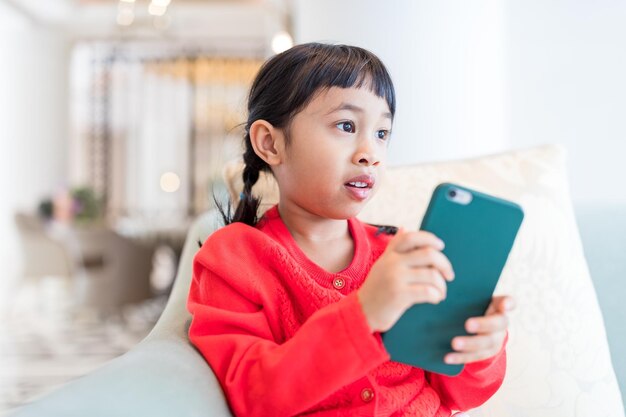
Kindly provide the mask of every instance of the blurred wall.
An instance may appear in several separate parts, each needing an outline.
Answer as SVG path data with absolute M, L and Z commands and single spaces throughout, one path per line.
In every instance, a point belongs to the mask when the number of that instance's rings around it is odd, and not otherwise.
M 34 210 L 39 200 L 65 184 L 67 159 L 67 86 L 69 45 L 65 39 L 45 28 L 38 28 L 35 23 L 15 13 L 9 8 L 0 4 L 0 97 L 0 191 L 0 260 L 3 272 L 0 278 L 0 303 L 5 293 L 4 289 L 15 276 L 19 264 L 17 243 L 13 222 L 13 212 L 18 209 Z
M 395 83 L 398 104 L 390 155 L 392 164 L 405 164 L 422 161 L 463 157 L 498 151 L 508 147 L 508 83 L 506 78 L 504 13 L 501 2 L 427 1 L 406 0 L 390 2 L 382 2 L 375 0 L 318 1 L 297 0 L 294 26 L 297 43 L 316 40 L 354 44 L 370 49 L 381 58 L 390 71 Z
M 320 40 L 356 44 L 370 49 L 381 57 L 392 73 L 398 95 L 398 107 L 389 162 L 395 165 L 422 161 L 459 158 L 546 143 L 563 143 L 568 150 L 572 197 L 578 203 L 610 202 L 626 205 L 626 194 L 618 190 L 617 178 L 626 178 L 626 166 L 621 161 L 626 152 L 626 28 L 626 3 L 614 0 L 501 1 L 497 0 L 461 1 L 401 0 L 387 3 L 374 0 L 315 1 L 295 0 L 294 27 L 297 42 Z
M 620 179 L 626 178 L 626 165 L 624 161 L 626 153 L 626 2 L 613 0 L 586 1 L 582 0 L 526 0 L 522 2 L 508 1 L 507 21 L 508 33 L 508 61 L 511 97 L 511 139 L 514 146 L 526 146 L 548 142 L 561 142 L 568 148 L 573 199 L 585 203 L 607 201 L 624 204 L 626 199 Z

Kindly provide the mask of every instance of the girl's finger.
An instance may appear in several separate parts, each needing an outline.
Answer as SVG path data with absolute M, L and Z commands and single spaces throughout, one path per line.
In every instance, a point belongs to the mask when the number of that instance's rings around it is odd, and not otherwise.
M 504 332 L 491 333 L 493 334 L 474 336 L 460 336 L 453 339 L 451 344 L 453 349 L 458 352 L 474 352 L 484 350 L 489 350 L 501 347 L 507 333 Z
M 425 285 L 434 287 L 440 294 L 440 300 L 445 299 L 447 294 L 447 285 L 445 280 L 439 271 L 434 268 L 420 268 L 418 269 L 409 269 L 408 274 L 409 284 L 414 285 Z
M 394 250 L 400 253 L 404 253 L 409 252 L 424 246 L 430 246 L 439 250 L 444 249 L 444 243 L 432 233 L 424 231 L 407 231 L 405 232 L 399 232 L 392 240 L 389 244 Z
M 444 358 L 444 362 L 450 364 L 464 364 L 478 361 L 490 358 L 496 355 L 499 351 L 499 349 L 490 349 L 488 350 L 482 350 L 477 352 L 467 353 L 462 353 L 458 352 L 452 353 L 447 354 Z
M 409 267 L 433 267 L 439 270 L 443 276 L 448 281 L 454 280 L 454 272 L 451 264 L 447 257 L 443 253 L 436 249 L 426 246 L 428 247 L 423 247 L 403 255 Z
M 431 285 L 419 284 L 410 284 L 406 292 L 405 293 L 407 297 L 410 297 L 409 301 L 413 304 L 422 303 L 438 304 L 445 298 L 439 289 Z
M 485 314 L 486 315 L 498 314 L 498 313 L 502 314 L 506 314 L 511 311 L 515 308 L 515 303 L 514 299 L 510 296 L 494 296 Z
M 501 331 L 505 331 L 508 327 L 509 318 L 503 314 L 493 314 L 487 316 L 471 318 L 466 321 L 465 326 L 466 331 L 471 334 L 480 334 L 493 333 Z

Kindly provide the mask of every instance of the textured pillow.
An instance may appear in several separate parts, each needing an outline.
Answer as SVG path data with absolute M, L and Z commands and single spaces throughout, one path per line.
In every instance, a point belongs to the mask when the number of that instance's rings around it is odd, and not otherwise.
M 511 314 L 507 373 L 502 388 L 486 404 L 470 413 L 472 417 L 486 416 L 511 417 L 573 417 L 624 416 L 623 405 L 610 358 L 604 325 L 586 263 L 570 199 L 564 149 L 557 144 L 464 160 L 419 164 L 410 166 L 390 168 L 378 193 L 359 216 L 364 221 L 416 229 L 420 223 L 432 191 L 440 182 L 452 182 L 517 202 L 524 208 L 525 218 L 495 293 L 513 295 L 518 307 Z M 277 201 L 278 194 L 273 181 L 265 179 L 253 192 L 264 196 L 265 208 Z M 231 171 L 231 175 L 240 171 L 240 167 Z

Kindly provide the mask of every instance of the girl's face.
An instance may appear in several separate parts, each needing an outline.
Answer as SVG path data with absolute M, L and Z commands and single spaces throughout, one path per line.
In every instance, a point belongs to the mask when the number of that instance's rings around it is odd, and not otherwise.
M 308 105 L 294 117 L 289 129 L 290 142 L 283 150 L 282 162 L 273 168 L 279 184 L 281 208 L 301 210 L 322 218 L 344 219 L 356 216 L 376 191 L 384 172 L 389 136 L 392 124 L 392 116 L 385 99 L 377 96 L 365 85 L 360 88 L 345 88 L 333 87 L 320 91 Z

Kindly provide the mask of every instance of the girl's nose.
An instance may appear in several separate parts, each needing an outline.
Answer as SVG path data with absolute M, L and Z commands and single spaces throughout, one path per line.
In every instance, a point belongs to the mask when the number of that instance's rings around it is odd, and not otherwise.
M 380 163 L 380 159 L 373 147 L 368 143 L 364 143 L 356 151 L 353 156 L 353 163 L 358 165 L 371 166 L 376 166 Z

